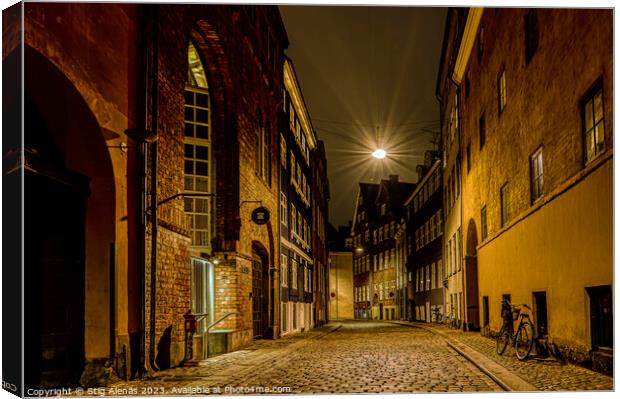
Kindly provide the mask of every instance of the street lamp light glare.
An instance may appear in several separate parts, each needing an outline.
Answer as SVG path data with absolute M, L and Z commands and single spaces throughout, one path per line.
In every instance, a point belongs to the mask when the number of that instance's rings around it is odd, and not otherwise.
M 387 154 L 385 150 L 381 149 L 376 149 L 372 154 L 372 156 L 378 159 L 383 159 L 385 158 Z

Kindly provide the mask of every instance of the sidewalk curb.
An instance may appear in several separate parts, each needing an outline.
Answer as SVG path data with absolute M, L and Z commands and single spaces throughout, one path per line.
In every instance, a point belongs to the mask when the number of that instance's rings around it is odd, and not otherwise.
M 501 388 L 507 391 L 532 392 L 538 392 L 539 390 L 531 384 L 480 352 L 450 337 L 441 331 L 425 325 L 407 322 L 399 322 L 395 321 L 391 323 L 400 325 L 423 329 L 438 335 L 445 339 L 448 346 L 464 357 L 497 383 Z

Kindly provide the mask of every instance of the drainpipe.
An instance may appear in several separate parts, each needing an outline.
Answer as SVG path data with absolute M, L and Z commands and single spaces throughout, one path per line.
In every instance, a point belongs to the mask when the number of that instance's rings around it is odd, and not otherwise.
M 152 229 L 151 250 L 150 289 L 150 331 L 149 362 L 151 369 L 155 371 L 159 370 L 155 363 L 156 327 L 157 269 L 157 239 L 158 235 L 157 208 L 157 201 L 158 143 L 154 141 L 151 147 L 151 182 L 150 186 L 151 190 L 151 225 Z M 151 87 L 151 131 L 154 135 L 158 133 L 158 51 L 159 5 L 152 5 L 151 30 L 152 28 L 150 81 Z

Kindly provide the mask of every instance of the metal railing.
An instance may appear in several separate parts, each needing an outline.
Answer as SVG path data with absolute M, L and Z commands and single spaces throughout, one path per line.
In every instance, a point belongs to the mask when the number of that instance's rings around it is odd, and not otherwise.
M 234 315 L 239 315 L 242 313 L 238 312 L 230 312 L 219 318 L 215 321 L 208 325 L 205 334 L 205 360 L 209 358 L 209 333 L 211 329 L 212 328 L 227 318 Z

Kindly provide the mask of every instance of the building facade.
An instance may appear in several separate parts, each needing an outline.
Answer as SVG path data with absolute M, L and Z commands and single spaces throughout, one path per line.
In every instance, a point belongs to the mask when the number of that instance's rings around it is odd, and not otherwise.
M 328 321 L 354 319 L 353 256 L 350 238 L 351 226 L 340 226 L 337 230 L 330 224 L 328 225 L 329 237 L 329 281 L 328 316 Z
M 444 217 L 443 252 L 444 266 L 442 283 L 445 288 L 445 320 L 451 326 L 458 328 L 468 326 L 463 323 L 465 314 L 463 302 L 463 296 L 465 280 L 465 270 L 462 266 L 461 246 L 462 238 L 462 220 L 461 213 L 462 209 L 461 170 L 461 158 L 459 104 L 459 88 L 452 79 L 452 74 L 457 57 L 463 30 L 465 26 L 467 9 L 461 8 L 450 8 L 447 13 L 443 44 L 436 89 L 436 95 L 440 102 L 442 168 L 443 202 Z
M 613 354 L 612 284 L 613 280 L 613 82 L 612 46 L 613 14 L 611 10 L 525 9 L 469 9 L 452 78 L 459 86 L 463 220 L 462 258 L 466 273 L 477 274 L 477 278 L 466 277 L 465 322 L 492 335 L 501 327 L 500 302 L 504 297 L 516 304 L 525 303 L 532 307 L 537 336 L 555 345 L 567 359 L 605 368 Z
M 327 232 L 329 191 L 329 182 L 327 176 L 327 163 L 324 142 L 319 140 L 317 144 L 316 150 L 312 152 L 312 159 L 313 163 L 312 172 L 313 218 L 312 226 L 314 272 L 313 276 L 314 298 L 314 318 L 316 327 L 327 323 L 327 318 L 329 295 L 329 256 Z
M 280 194 L 277 165 L 279 118 L 282 108 L 284 50 L 289 43 L 277 7 L 268 6 L 95 4 L 24 3 L 4 12 L 17 15 L 24 11 L 24 43 L 20 41 L 20 25 L 4 26 L 3 64 L 20 65 L 22 48 L 24 55 L 25 149 L 16 138 L 4 151 L 15 164 L 9 179 L 26 170 L 25 230 L 26 252 L 26 338 L 30 344 L 25 355 L 27 387 L 105 384 L 91 379 L 93 369 L 104 370 L 105 361 L 113 359 L 122 378 L 140 377 L 148 370 L 166 369 L 190 358 L 199 359 L 207 355 L 206 325 L 226 316 L 212 331 L 232 350 L 249 344 L 254 337 L 278 337 L 279 320 L 279 252 L 275 244 L 280 234 L 278 220 Z M 190 310 L 199 317 L 193 353 L 188 352 L 183 316 Z M 50 202 L 55 212 L 46 211 L 36 203 L 45 192 L 59 193 Z M 19 116 L 21 100 L 9 100 L 6 105 Z M 262 219 L 254 223 L 251 216 L 260 202 Z
M 413 295 L 411 304 L 413 320 L 435 322 L 442 320 L 444 313 L 444 297 L 442 245 L 443 230 L 442 197 L 443 188 L 442 183 L 441 162 L 436 151 L 426 151 L 425 156 L 425 164 L 417 166 L 418 176 L 418 182 L 414 191 L 404 203 L 409 215 L 407 245 L 411 245 L 410 255 L 407 259 L 407 268 L 411 275 L 411 282 Z
M 388 180 L 381 180 L 380 184 L 360 183 L 352 230 L 354 250 L 353 268 L 355 277 L 354 292 L 356 307 L 356 317 L 384 320 L 393 320 L 400 317 L 397 313 L 397 279 L 396 234 L 397 224 L 404 215 L 405 211 L 403 204 L 405 199 L 413 190 L 415 185 L 404 182 L 399 182 L 397 175 L 391 175 Z
M 281 258 L 280 265 L 281 273 L 280 284 L 282 317 L 281 322 L 282 334 L 307 330 L 314 326 L 313 296 L 313 273 L 315 265 L 313 257 L 315 253 L 313 233 L 314 229 L 313 220 L 315 204 L 323 207 L 324 203 L 316 204 L 314 194 L 311 189 L 313 185 L 313 153 L 317 146 L 317 139 L 309 117 L 291 60 L 287 58 L 284 64 L 284 104 L 280 142 L 280 238 L 279 242 Z

